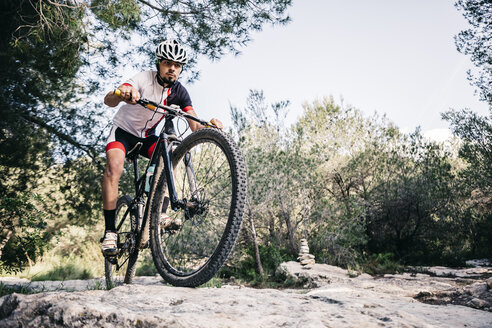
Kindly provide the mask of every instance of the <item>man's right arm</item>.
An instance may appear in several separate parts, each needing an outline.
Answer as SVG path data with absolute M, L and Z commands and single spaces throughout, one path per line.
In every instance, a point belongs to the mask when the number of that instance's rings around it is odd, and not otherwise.
M 122 100 L 120 97 L 114 94 L 114 91 L 109 91 L 105 97 L 104 100 L 104 104 L 110 107 L 116 107 Z
M 120 96 L 115 95 L 113 91 L 109 91 L 105 97 L 104 102 L 107 106 L 112 107 L 116 107 L 121 101 L 125 101 L 126 103 L 135 105 L 136 101 L 140 99 L 140 94 L 138 90 L 132 86 L 126 83 L 124 83 L 117 88 L 121 91 Z

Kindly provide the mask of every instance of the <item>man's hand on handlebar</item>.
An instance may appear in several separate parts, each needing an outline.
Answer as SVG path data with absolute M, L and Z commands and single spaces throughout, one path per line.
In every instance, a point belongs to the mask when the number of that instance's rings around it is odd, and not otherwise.
M 122 84 L 115 90 L 108 92 L 104 99 L 105 104 L 111 107 L 115 107 L 119 105 L 122 100 L 129 104 L 135 105 L 140 98 L 140 94 L 138 90 L 132 86 L 127 84 Z
M 135 105 L 140 98 L 140 94 L 138 90 L 132 86 L 126 84 L 122 84 L 117 88 L 122 92 L 119 96 L 122 100 L 129 104 L 131 104 Z
M 223 129 L 223 125 L 221 121 L 215 118 L 212 118 L 210 122 L 212 124 L 216 127 L 222 130 Z

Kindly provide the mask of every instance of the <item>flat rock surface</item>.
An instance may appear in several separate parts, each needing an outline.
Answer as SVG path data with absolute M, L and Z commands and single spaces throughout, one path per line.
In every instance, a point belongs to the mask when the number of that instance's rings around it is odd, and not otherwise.
M 65 281 L 62 287 L 73 292 L 61 290 L 60 282 L 49 282 L 29 283 L 30 287 L 43 288 L 51 291 L 28 295 L 14 293 L 0 298 L 0 327 L 306 327 L 492 327 L 492 312 L 454 304 L 437 305 L 423 303 L 415 298 L 419 293 L 428 295 L 451 291 L 480 284 L 472 288 L 475 293 L 490 293 L 489 285 L 480 281 L 464 284 L 451 279 L 424 274 L 413 274 L 392 275 L 376 278 L 366 275 L 350 278 L 345 270 L 331 266 L 316 264 L 308 271 L 295 262 L 281 264 L 285 274 L 310 286 L 306 289 L 256 289 L 240 286 L 226 285 L 221 288 L 177 288 L 164 285 L 158 277 L 138 277 L 133 285 L 124 285 L 108 291 L 96 289 L 101 287 L 101 280 L 81 281 Z M 22 282 L 12 279 L 0 278 L 1 283 L 12 286 Z

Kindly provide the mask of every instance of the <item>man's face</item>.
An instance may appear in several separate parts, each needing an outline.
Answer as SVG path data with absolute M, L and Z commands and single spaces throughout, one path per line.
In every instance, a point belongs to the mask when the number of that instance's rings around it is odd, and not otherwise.
M 169 60 L 164 59 L 160 61 L 159 66 L 161 79 L 162 77 L 164 81 L 170 81 L 168 82 L 174 83 L 178 78 L 181 72 L 182 68 L 182 64 Z

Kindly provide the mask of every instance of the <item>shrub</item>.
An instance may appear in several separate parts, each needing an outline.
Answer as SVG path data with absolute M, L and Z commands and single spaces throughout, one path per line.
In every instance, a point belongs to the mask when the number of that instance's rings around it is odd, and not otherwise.
M 57 281 L 72 280 L 81 279 L 81 280 L 94 278 L 93 274 L 89 269 L 71 262 L 71 263 L 62 264 L 53 268 L 49 271 L 45 273 L 41 273 L 32 277 L 31 281 L 40 281 L 53 280 Z

